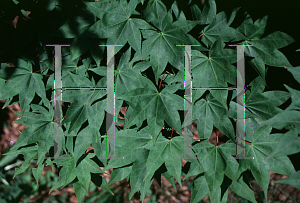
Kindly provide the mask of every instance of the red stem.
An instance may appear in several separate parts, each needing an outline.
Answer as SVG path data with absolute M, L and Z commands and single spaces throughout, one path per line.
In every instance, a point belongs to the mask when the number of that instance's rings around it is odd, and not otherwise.
M 238 137 L 235 137 L 242 141 L 250 145 L 251 145 L 253 144 L 248 142 L 244 140 L 243 140 Z
M 49 67 L 45 67 L 45 68 L 39 70 L 33 73 L 36 73 L 45 69 Z
M 161 84 L 164 76 L 166 72 L 165 72 L 162 77 L 161 82 L 160 80 L 159 91 L 160 91 Z
M 217 129 L 215 130 L 216 136 L 216 144 L 218 147 L 218 142 L 219 142 L 218 138 Z
M 55 119 L 53 122 L 60 119 L 64 118 L 66 116 L 64 116 L 61 118 Z

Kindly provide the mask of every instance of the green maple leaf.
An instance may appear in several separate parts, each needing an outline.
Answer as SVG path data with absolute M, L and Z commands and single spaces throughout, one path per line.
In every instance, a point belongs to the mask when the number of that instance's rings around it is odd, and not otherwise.
M 258 20 L 254 23 L 248 14 L 245 21 L 236 29 L 240 32 L 247 38 L 241 45 L 252 45 L 245 47 L 245 52 L 248 56 L 255 57 L 250 63 L 260 76 L 265 80 L 265 76 L 266 72 L 264 64 L 277 67 L 292 67 L 292 66 L 287 59 L 278 49 L 286 46 L 295 41 L 294 39 L 286 34 L 278 31 L 272 33 L 265 37 L 261 38 L 263 36 L 265 29 L 268 17 L 266 16 Z
M 34 104 L 32 104 L 31 107 L 36 113 L 30 112 L 24 112 L 24 115 L 20 119 L 15 122 L 29 127 L 24 130 L 21 134 L 16 143 L 11 149 L 13 151 L 17 151 L 18 148 L 29 144 L 36 143 L 38 144 L 38 163 L 44 159 L 46 154 L 49 150 L 52 145 L 53 147 L 54 139 L 54 125 L 58 125 L 52 121 L 53 117 L 53 107 L 51 104 L 48 112 L 44 107 Z M 21 116 L 21 113 L 15 112 L 19 116 Z
M 276 181 L 276 183 L 287 184 L 291 185 L 299 189 L 300 189 L 300 171 L 298 171 L 292 174 L 288 177 L 284 179 Z
M 178 70 L 183 70 L 184 64 L 184 48 L 176 45 L 180 45 L 184 44 L 195 43 L 195 41 L 191 41 L 190 37 L 186 33 L 192 29 L 196 24 L 196 22 L 184 20 L 173 22 L 172 14 L 170 10 L 163 18 L 159 19 L 159 24 L 155 26 L 157 26 L 158 30 L 142 30 L 143 37 L 147 39 L 142 43 L 142 49 L 143 59 L 150 55 L 150 63 L 154 72 L 156 80 L 156 85 L 158 82 L 158 78 L 165 68 L 168 62 Z
M 206 142 L 201 142 L 193 146 L 194 151 L 199 154 L 197 156 L 199 160 L 205 171 L 204 174 L 209 190 L 211 199 L 214 199 L 215 195 L 218 195 L 217 192 L 223 181 L 225 173 L 230 179 L 236 179 L 236 174 L 238 170 L 238 163 L 232 156 L 235 152 L 235 144 L 231 143 L 226 143 L 219 146 L 216 146 L 210 143 Z
M 209 193 L 209 189 L 207 183 L 207 182 L 204 176 L 199 176 L 201 177 L 196 177 L 193 182 L 193 185 L 191 193 L 191 203 L 196 203 L 200 201 Z
M 19 174 L 23 173 L 30 165 L 31 160 L 37 158 L 38 152 L 38 147 L 36 144 L 35 146 L 25 147 L 19 150 L 11 150 L 7 153 L 3 154 L 5 155 L 16 156 L 19 154 L 23 154 L 24 156 L 25 161 L 24 162 L 20 168 L 16 168 L 15 170 L 15 174 L 14 174 L 13 178 Z
M 84 188 L 86 189 L 86 193 L 88 193 L 91 180 L 91 173 L 101 173 L 103 172 L 97 164 L 92 160 L 90 159 L 92 158 L 96 155 L 94 154 L 89 153 L 84 159 L 80 161 L 80 162 L 76 167 L 74 171 L 80 183 L 83 184 Z
M 49 105 L 49 101 L 46 96 L 45 90 L 45 86 L 42 80 L 43 76 L 38 73 L 33 73 L 32 65 L 31 62 L 22 59 L 18 59 L 18 66 L 12 76 L 7 75 L 5 69 L 11 68 L 13 67 L 8 67 L 1 69 L 0 76 L 2 78 L 8 80 L 2 87 L 0 91 L 0 100 L 4 100 L 19 94 L 19 102 L 23 113 L 26 109 L 29 110 L 30 104 L 34 97 L 36 93 L 41 97 L 45 105 Z
M 197 125 L 198 134 L 201 139 L 208 139 L 211 135 L 213 129 L 213 125 L 221 131 L 229 138 L 234 141 L 235 140 L 235 136 L 233 127 L 231 122 L 227 115 L 227 111 L 224 106 L 210 95 L 205 99 L 207 100 L 202 99 L 196 103 L 193 107 L 192 114 L 193 119 L 198 119 L 198 122 L 202 124 L 201 125 Z
M 119 167 L 133 163 L 138 157 L 139 155 L 139 151 L 141 148 L 152 140 L 152 138 L 147 132 L 145 128 L 144 128 L 138 132 L 137 131 L 133 129 L 129 129 L 122 131 L 116 132 L 115 147 L 116 152 L 115 156 L 118 157 L 125 157 L 122 159 L 111 159 L 108 164 L 103 170 L 107 170 L 113 168 Z
M 147 170 L 146 176 L 145 177 L 143 181 L 149 176 L 152 177 L 152 176 L 157 169 L 164 163 L 168 171 L 178 182 L 181 187 L 182 187 L 181 182 L 181 171 L 182 165 L 181 160 L 180 158 L 184 156 L 184 152 L 183 147 L 184 138 L 182 136 L 174 137 L 170 140 L 167 139 L 161 136 L 159 136 L 157 141 L 155 145 L 150 151 L 150 153 L 148 157 L 146 166 Z M 191 150 L 191 155 L 194 155 Z
M 221 40 L 217 40 L 212 46 L 209 53 L 209 57 L 196 50 L 192 50 L 192 59 L 193 65 L 192 69 L 193 79 L 193 87 L 202 88 L 211 88 L 228 87 L 228 83 L 236 85 L 236 68 L 231 64 L 236 62 L 236 52 L 233 50 L 223 49 L 224 45 Z M 218 100 L 227 108 L 226 99 L 227 101 L 228 90 L 210 90 L 211 94 Z
M 105 38 L 108 37 L 107 44 L 113 44 L 124 45 L 128 42 L 131 47 L 139 54 L 140 59 L 142 59 L 141 42 L 141 36 L 140 29 L 150 29 L 153 27 L 145 21 L 141 19 L 135 18 L 131 18 L 132 15 L 137 15 L 139 14 L 135 9 L 138 3 L 138 0 L 132 0 L 128 4 L 126 0 L 121 0 L 120 2 L 114 1 L 110 3 L 106 3 L 104 4 L 99 2 L 91 3 L 85 3 L 88 7 L 97 17 L 101 19 L 99 26 L 105 29 Z M 122 47 L 115 47 L 116 54 Z
M 210 24 L 213 20 L 215 18 L 217 9 L 216 6 L 216 2 L 213 0 L 209 0 L 205 5 L 202 12 L 201 11 L 197 5 L 195 4 L 190 7 L 193 19 L 199 21 L 200 24 Z
M 63 98 L 63 102 L 73 102 L 68 109 L 64 119 L 62 123 L 64 124 L 70 122 L 72 123 L 69 129 L 68 133 L 80 126 L 89 118 L 89 122 L 90 120 L 92 124 L 94 122 L 92 121 L 96 115 L 95 112 L 97 112 L 100 114 L 99 118 L 103 119 L 104 115 L 104 111 L 106 108 L 105 101 L 100 101 L 94 104 L 92 103 L 106 94 L 105 90 L 90 89 L 86 89 L 82 91 L 78 90 L 69 90 L 65 91 Z M 73 74 L 69 72 L 68 73 L 70 76 L 70 80 L 63 84 L 64 88 L 66 86 L 72 85 L 71 81 L 77 81 L 77 85 L 71 86 L 72 87 L 81 86 L 85 87 L 102 86 L 98 84 L 102 81 L 99 81 L 97 85 L 95 85 L 91 82 L 85 76 Z M 97 127 L 95 123 L 92 127 Z M 86 82 L 87 79 L 90 82 Z M 98 122 L 101 123 L 103 122 Z
M 265 158 L 272 152 L 274 148 L 278 143 L 281 137 L 275 134 L 270 134 L 272 128 L 268 126 L 264 126 L 257 129 L 253 135 L 254 136 L 250 136 L 246 135 L 246 140 L 252 143 L 246 145 L 245 153 L 245 157 L 252 157 L 255 159 L 241 159 L 240 164 L 241 169 L 244 167 L 249 168 L 258 184 L 260 185 L 263 190 L 265 194 L 265 198 L 267 199 L 267 189 L 269 184 L 270 178 L 270 171 L 277 173 L 284 174 L 288 174 L 286 175 L 292 174 L 295 170 L 291 162 L 287 156 L 284 156 L 273 158 L 266 160 Z
M 264 120 L 269 119 L 273 117 L 277 114 L 281 112 L 282 110 L 277 107 L 282 104 L 287 100 L 288 100 L 291 95 L 287 92 L 281 91 L 273 91 L 263 92 L 264 87 L 263 83 L 263 79 L 260 77 L 255 78 L 252 82 L 248 85 L 251 86 L 251 91 L 247 90 L 246 89 L 245 98 L 245 105 L 248 110 L 252 113 L 256 115 L 261 119 Z
M 69 155 L 63 155 L 62 157 L 66 158 L 64 159 L 56 160 L 52 161 L 58 163 L 59 166 L 62 166 L 59 173 L 59 180 L 57 184 L 53 186 L 49 192 L 50 194 L 54 189 L 58 188 L 62 188 L 73 181 L 76 177 L 75 170 L 76 163 L 73 157 Z
M 244 40 L 247 38 L 244 36 L 239 32 L 235 29 L 231 27 L 229 27 L 230 25 L 233 21 L 239 8 L 236 8 L 232 13 L 229 19 L 227 19 L 226 14 L 224 11 L 219 13 L 214 17 L 212 22 L 207 26 L 204 28 L 200 34 L 202 35 L 201 40 L 206 46 L 210 45 L 211 46 L 216 40 L 220 39 L 223 41 L 229 41 L 233 40 L 235 41 Z
M 116 97 L 120 96 L 135 89 L 142 87 L 141 78 L 141 74 L 135 70 L 132 66 L 134 59 L 129 62 L 131 55 L 131 48 L 129 48 L 122 56 L 119 62 L 118 70 L 116 72 L 116 79 L 115 83 L 116 87 Z
M 179 85 L 171 85 L 165 88 L 159 93 L 156 88 L 150 80 L 145 78 L 144 81 L 150 86 L 147 88 L 138 88 L 124 95 L 119 97 L 119 99 L 123 99 L 130 102 L 134 104 L 134 109 L 130 116 L 129 122 L 124 127 L 126 129 L 146 119 L 160 118 L 159 123 L 157 124 L 161 124 L 160 121 L 162 119 L 166 121 L 168 125 L 175 129 L 175 130 L 181 134 L 181 127 L 180 118 L 177 110 L 183 110 L 184 104 L 180 102 L 182 99 L 180 96 L 173 94 L 179 87 Z M 172 107 L 167 104 L 172 104 Z

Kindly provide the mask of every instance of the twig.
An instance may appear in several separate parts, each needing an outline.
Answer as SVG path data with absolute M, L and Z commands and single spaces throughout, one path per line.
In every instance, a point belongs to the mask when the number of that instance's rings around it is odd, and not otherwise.
M 53 122 L 60 119 L 62 119 L 66 116 L 64 116 L 61 118 L 55 119 Z
M 252 145 L 252 143 L 250 143 L 244 140 L 239 138 L 240 137 L 235 137 L 242 141 L 250 145 Z
M 49 67 L 45 67 L 45 68 L 39 70 L 33 73 L 36 73 L 41 71 Z
M 160 91 L 161 84 L 164 76 L 166 72 L 165 72 L 162 77 L 161 82 L 160 80 L 159 91 Z

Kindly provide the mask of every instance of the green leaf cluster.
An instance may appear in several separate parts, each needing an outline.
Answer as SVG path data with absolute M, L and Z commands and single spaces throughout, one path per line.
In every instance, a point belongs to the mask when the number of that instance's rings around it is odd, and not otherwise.
M 14 63 L 15 67 L 1 61 L 0 78 L 0 100 L 6 99 L 5 106 L 15 103 L 20 103 L 21 113 L 15 112 L 20 118 L 15 122 L 28 126 L 21 134 L 17 142 L 7 154 L 15 156 L 23 153 L 25 161 L 21 167 L 15 171 L 15 176 L 22 173 L 29 168 L 31 160 L 37 159 L 37 166 L 31 169 L 37 182 L 46 163 L 60 169 L 58 182 L 49 192 L 72 183 L 79 202 L 83 200 L 89 190 L 91 181 L 96 185 L 112 193 L 110 185 L 127 178 L 131 188 L 130 199 L 139 191 L 142 202 L 153 180 L 162 175 L 176 188 L 176 182 L 182 187 L 181 176 L 195 177 L 191 192 L 191 202 L 198 202 L 208 194 L 211 202 L 226 202 L 229 189 L 251 202 L 256 202 L 253 189 L 247 176 L 249 170 L 267 197 L 267 190 L 270 179 L 270 171 L 290 176 L 277 183 L 287 183 L 299 188 L 300 173 L 295 171 L 294 167 L 287 155 L 300 152 L 300 124 L 300 91 L 285 85 L 287 91 L 265 91 L 267 66 L 286 68 L 300 84 L 300 67 L 293 67 L 285 56 L 279 49 L 293 43 L 295 39 L 284 33 L 278 31 L 265 36 L 267 17 L 255 21 L 246 13 L 244 21 L 237 27 L 231 26 L 239 11 L 235 8 L 228 17 L 224 11 L 217 13 L 216 1 L 209 0 L 202 10 L 195 4 L 189 4 L 191 19 L 178 6 L 176 0 L 169 9 L 162 0 L 121 0 L 85 1 L 78 4 L 75 17 L 70 14 L 69 18 L 59 25 L 52 34 L 65 42 L 70 42 L 71 46 L 62 48 L 62 87 L 106 87 L 107 73 L 105 48 L 97 45 L 123 45 L 115 47 L 116 64 L 114 72 L 115 88 L 115 144 L 116 156 L 122 159 L 116 159 L 107 155 L 109 148 L 106 132 L 106 90 L 91 89 L 81 90 L 62 90 L 63 109 L 61 150 L 63 155 L 61 159 L 46 159 L 53 154 L 55 129 L 59 128 L 54 119 L 54 58 L 45 40 L 40 40 L 40 51 L 38 61 L 23 55 Z M 226 88 L 235 86 L 238 74 L 236 69 L 237 53 L 236 47 L 227 45 L 237 43 L 245 46 L 246 65 L 254 69 L 258 76 L 245 87 L 245 156 L 253 159 L 235 159 L 236 151 L 237 93 Z M 184 146 L 185 134 L 181 132 L 184 126 L 185 97 L 184 92 L 185 71 L 184 47 L 179 45 L 192 45 L 192 85 L 202 90 L 193 90 L 191 108 L 193 122 L 197 120 L 197 131 L 200 139 L 193 139 L 192 147 Z M 208 142 L 215 127 L 228 138 L 224 144 L 219 145 Z M 65 8 L 63 3 L 58 0 L 44 7 L 49 12 L 62 12 Z M 109 183 L 98 175 L 109 169 L 113 169 Z M 173 128 L 171 136 L 161 130 L 163 126 Z M 284 111 L 280 106 L 290 99 L 292 102 Z M 286 129 L 287 133 L 272 133 L 272 127 L 279 130 Z M 184 170 L 181 159 L 187 161 L 188 170 Z M 126 107 L 126 114 L 120 113 L 121 107 Z M 198 28 L 202 29 L 200 33 L 194 33 Z M 191 158 L 184 157 L 187 151 Z M 220 87 L 224 90 L 208 89 Z M 94 150 L 87 151 L 91 145 Z

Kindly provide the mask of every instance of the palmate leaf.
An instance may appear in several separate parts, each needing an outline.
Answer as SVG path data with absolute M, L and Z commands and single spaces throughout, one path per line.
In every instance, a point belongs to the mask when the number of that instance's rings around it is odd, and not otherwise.
M 184 145 L 184 140 L 183 136 L 174 137 L 170 140 L 167 139 L 162 136 L 159 136 L 155 145 L 151 150 L 147 160 L 146 166 L 147 170 L 146 175 L 143 180 L 144 182 L 148 176 L 152 177 L 155 171 L 164 163 L 168 171 L 178 182 L 180 186 L 181 187 L 182 187 L 181 182 L 181 173 L 182 163 L 180 158 L 184 156 L 184 150 L 183 143 Z M 193 155 L 195 154 L 190 151 L 189 155 Z M 191 150 L 190 148 L 187 149 Z
M 133 60 L 130 61 L 131 53 L 131 46 L 122 56 L 119 61 L 118 68 L 115 75 L 115 79 L 116 97 L 120 96 L 135 89 L 140 88 L 142 87 L 141 78 L 141 74 L 132 67 L 133 62 L 136 62 Z
M 6 74 L 6 70 L 13 67 L 6 67 L 5 69 L 1 69 L 0 76 L 2 78 L 8 80 L 3 86 L 0 91 L 0 100 L 4 100 L 19 94 L 19 101 L 22 112 L 29 109 L 30 104 L 34 97 L 36 93 L 41 97 L 45 105 L 49 105 L 49 101 L 46 96 L 45 90 L 45 86 L 42 80 L 43 78 L 41 74 L 37 73 L 33 73 L 32 65 L 31 62 L 21 59 L 17 61 L 18 66 L 12 76 L 10 77 Z
M 103 170 L 107 170 L 113 168 L 119 167 L 133 163 L 138 157 L 139 156 L 139 152 L 143 146 L 150 142 L 152 138 L 147 132 L 145 128 L 143 128 L 143 129 L 137 132 L 136 130 L 132 129 L 126 129 L 128 130 L 116 132 L 115 145 L 116 154 L 114 155 L 117 157 L 125 157 L 122 159 L 111 159 L 108 164 Z
M 23 173 L 30 165 L 31 160 L 37 158 L 38 150 L 38 149 L 37 145 L 33 146 L 27 147 L 21 149 L 17 151 L 16 150 L 12 150 L 5 154 L 5 155 L 16 156 L 19 154 L 23 154 L 24 156 L 25 161 L 20 168 L 16 168 L 15 170 L 15 174 L 14 174 L 13 178 L 19 174 Z
M 91 180 L 91 173 L 102 173 L 102 171 L 98 165 L 92 160 L 90 159 L 92 158 L 96 155 L 95 154 L 89 153 L 84 159 L 80 161 L 80 162 L 76 167 L 74 171 L 79 181 L 84 187 L 86 191 L 86 193 L 88 193 Z
M 246 135 L 246 139 L 252 143 L 246 145 L 245 154 L 246 157 L 252 157 L 255 159 L 241 159 L 239 168 L 247 167 L 251 171 L 255 179 L 260 186 L 263 190 L 265 194 L 265 198 L 267 199 L 267 190 L 270 179 L 270 171 L 277 173 L 289 175 L 296 171 L 295 170 L 291 162 L 287 156 L 283 156 L 278 158 L 273 158 L 266 160 L 267 155 L 271 153 L 276 145 L 277 145 L 281 137 L 275 134 L 270 134 L 272 128 L 268 126 L 263 126 L 256 130 L 252 138 Z
M 227 115 L 227 112 L 224 106 L 210 95 L 208 95 L 206 99 L 206 101 L 202 99 L 196 103 L 193 107 L 192 114 L 193 119 L 198 119 L 198 122 L 202 123 L 201 125 L 197 125 L 198 134 L 201 139 L 208 139 L 211 135 L 213 127 L 213 125 L 221 131 L 229 138 L 234 141 L 235 140 L 235 136 L 233 127 L 231 122 Z
M 226 143 L 219 146 L 214 146 L 213 144 L 206 142 L 201 142 L 193 146 L 194 151 L 199 154 L 197 156 L 205 171 L 204 174 L 209 190 L 211 199 L 214 199 L 217 194 L 218 196 L 218 190 L 222 183 L 224 178 L 225 173 L 230 179 L 236 179 L 236 174 L 238 170 L 238 162 L 234 159 L 229 158 L 235 153 L 235 148 L 233 143 Z
M 212 45 L 216 40 L 220 39 L 223 41 L 229 41 L 233 40 L 235 41 L 244 40 L 247 38 L 244 36 L 234 28 L 229 27 L 230 25 L 233 21 L 239 8 L 236 8 L 232 13 L 228 20 L 224 11 L 219 13 L 214 17 L 212 22 L 207 26 L 204 28 L 200 34 L 203 35 L 200 40 L 207 46 L 212 46 Z
M 93 120 L 96 115 L 95 112 L 99 112 L 100 116 L 99 116 L 103 121 L 104 113 L 106 106 L 105 101 L 103 100 L 93 104 L 93 102 L 102 97 L 106 94 L 106 90 L 88 89 L 83 90 L 68 90 L 63 93 L 64 96 L 62 97 L 64 102 L 73 102 L 68 109 L 64 119 L 63 124 L 70 122 L 72 123 L 69 129 L 68 133 L 80 126 L 89 118 L 92 124 Z M 90 87 L 99 86 L 100 80 L 96 86 L 86 77 L 82 75 L 78 75 L 67 72 L 66 74 L 70 76 L 68 80 L 64 83 L 63 82 L 63 87 L 74 87 L 78 86 L 85 87 Z M 76 86 L 75 80 L 78 84 Z
M 16 122 L 29 127 L 24 130 L 21 134 L 16 143 L 11 149 L 11 151 L 18 152 L 18 148 L 29 144 L 36 143 L 38 144 L 38 164 L 45 158 L 45 154 L 49 151 L 50 147 L 53 146 L 54 140 L 54 125 L 58 125 L 52 121 L 53 117 L 53 106 L 51 105 L 48 112 L 45 108 L 38 105 L 32 104 L 31 107 L 37 113 L 29 112 L 25 112 L 23 116 L 18 120 L 14 122 Z M 21 116 L 21 113 L 15 112 L 19 116 Z
M 247 37 L 247 40 L 240 44 L 245 45 L 252 45 L 245 47 L 245 52 L 248 56 L 255 57 L 250 63 L 262 78 L 265 80 L 265 66 L 264 64 L 277 67 L 292 67 L 292 66 L 287 59 L 278 49 L 286 46 L 295 41 L 294 39 L 286 34 L 278 31 L 270 34 L 267 36 L 262 38 L 264 33 L 268 17 L 266 16 L 258 20 L 253 24 L 251 17 L 247 14 L 245 21 L 236 29 L 240 32 Z
M 251 92 L 250 90 L 246 90 L 245 97 L 245 105 L 248 110 L 252 113 L 256 115 L 262 120 L 266 120 L 273 117 L 277 114 L 283 111 L 276 106 L 279 106 L 288 100 L 291 95 L 287 92 L 281 91 L 270 91 L 262 93 L 264 89 L 263 79 L 260 77 L 258 77 L 252 81 L 249 85 L 251 88 Z
M 75 170 L 76 163 L 73 157 L 69 155 L 64 155 L 62 156 L 66 159 L 55 160 L 52 162 L 58 162 L 59 165 L 62 166 L 59 173 L 59 180 L 57 184 L 53 186 L 49 192 L 50 194 L 54 189 L 58 188 L 62 188 L 73 181 L 76 177 Z
M 201 11 L 197 5 L 195 5 L 195 4 L 190 7 L 193 19 L 199 21 L 200 24 L 210 24 L 213 20 L 215 18 L 217 9 L 216 8 L 216 4 L 215 0 L 208 0 L 204 7 L 202 13 Z
M 119 99 L 123 99 L 132 103 L 135 104 L 134 109 L 130 117 L 129 121 L 125 127 L 125 129 L 146 119 L 160 118 L 166 121 L 168 125 L 175 129 L 175 130 L 181 134 L 181 127 L 180 118 L 177 110 L 184 110 L 184 104 L 180 102 L 182 99 L 179 95 L 173 94 L 179 87 L 179 85 L 171 85 L 165 88 L 159 93 L 156 88 L 153 84 L 148 78 L 143 79 L 150 85 L 148 88 L 139 88 L 132 91 L 124 95 L 119 97 Z M 172 106 L 168 105 L 172 103 Z
M 128 4 L 126 0 L 121 0 L 120 2 L 114 1 L 107 3 L 102 3 L 98 2 L 92 3 L 85 3 L 88 7 L 94 14 L 102 20 L 98 23 L 101 23 L 102 30 L 104 26 L 106 36 L 103 37 L 108 37 L 107 44 L 111 44 L 124 45 L 128 42 L 131 47 L 139 54 L 140 59 L 142 59 L 141 44 L 141 38 L 140 29 L 150 29 L 153 27 L 145 21 L 141 19 L 135 18 L 131 18 L 131 15 L 139 14 L 135 9 L 138 3 L 138 0 L 131 0 Z M 122 48 L 120 47 L 115 47 L 115 54 Z
M 213 88 L 228 87 L 228 83 L 236 85 L 236 68 L 230 64 L 236 62 L 236 52 L 233 50 L 223 49 L 224 45 L 221 40 L 217 40 L 212 46 L 209 53 L 208 57 L 200 52 L 192 49 L 192 57 L 193 65 L 192 69 L 193 77 L 193 87 L 202 88 Z M 224 107 L 227 108 L 226 99 L 227 101 L 228 90 L 224 90 L 210 91 L 213 96 L 218 100 L 219 100 Z
M 189 37 L 186 33 L 193 28 L 196 24 L 195 22 L 184 20 L 173 22 L 171 10 L 161 19 L 159 19 L 160 24 L 156 25 L 158 29 L 157 31 L 151 30 L 142 30 L 143 37 L 147 39 L 142 43 L 142 49 L 143 59 L 150 55 L 150 63 L 154 72 L 156 84 L 158 83 L 158 78 L 165 68 L 168 62 L 178 70 L 183 70 L 184 64 L 184 48 L 176 45 L 188 44 L 193 43 Z

